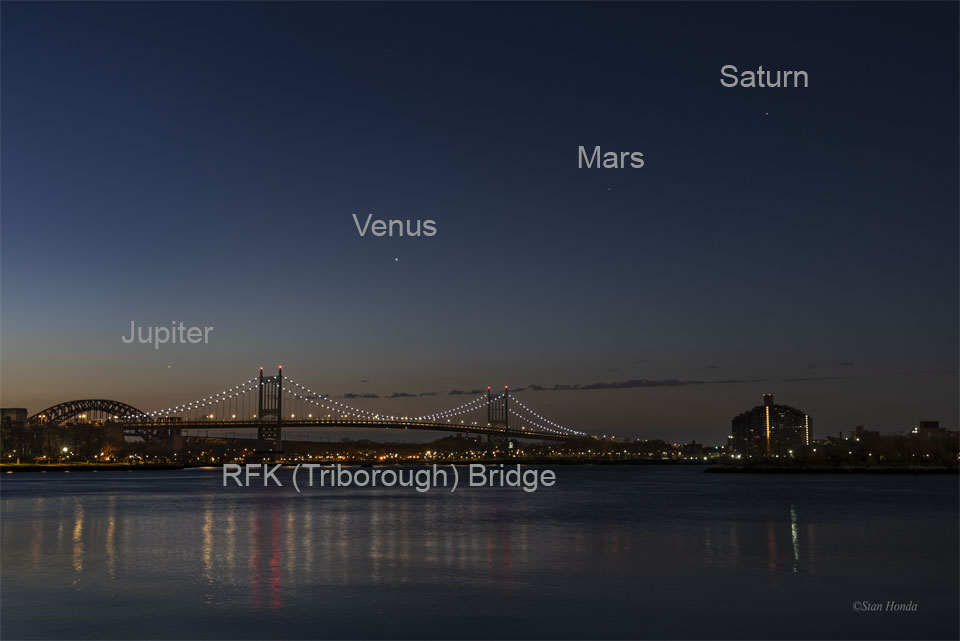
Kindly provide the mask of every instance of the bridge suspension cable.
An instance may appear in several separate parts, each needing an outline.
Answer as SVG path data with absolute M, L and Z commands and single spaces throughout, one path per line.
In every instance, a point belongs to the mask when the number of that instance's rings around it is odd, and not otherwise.
M 328 395 L 318 393 L 290 378 L 284 376 L 283 380 L 290 386 L 282 385 L 282 392 L 292 403 L 288 408 L 294 412 L 289 417 L 306 418 L 309 409 L 303 404 L 309 404 L 337 417 L 349 417 L 365 421 L 391 423 L 413 422 L 450 423 L 450 419 L 473 413 L 487 412 L 486 420 L 472 421 L 474 425 L 480 424 L 489 425 L 491 421 L 509 427 L 510 417 L 516 419 L 521 426 L 528 425 L 542 432 L 563 436 L 586 437 L 586 433 L 559 424 L 534 411 L 521 400 L 505 391 L 495 396 L 483 394 L 454 407 L 414 417 L 393 415 L 366 410 L 335 400 Z M 216 418 L 222 420 L 230 418 L 245 420 L 257 417 L 260 382 L 256 377 L 217 393 L 193 401 L 145 413 L 144 419 L 163 420 L 169 416 L 193 413 L 191 418 L 205 421 Z M 500 413 L 506 408 L 506 413 L 491 418 L 491 407 L 499 408 Z M 216 407 L 215 413 L 207 414 L 208 409 Z
M 488 400 L 486 396 L 480 396 L 473 400 L 451 409 L 438 412 L 431 414 L 416 417 L 412 420 L 430 420 L 450 418 L 486 408 L 486 405 Z M 502 398 L 502 394 L 495 398 L 497 399 Z
M 326 395 L 318 393 L 287 377 L 285 380 L 307 394 L 307 397 L 293 392 L 288 392 L 299 400 L 303 400 L 319 407 L 324 407 L 339 413 L 350 415 L 360 418 L 389 421 L 401 421 L 405 420 L 418 421 L 425 421 L 450 418 L 483 409 L 487 401 L 487 396 L 479 396 L 473 400 L 453 408 L 429 414 L 413 417 L 389 415 L 365 410 L 339 402 Z M 495 398 L 502 398 L 502 394 Z
M 516 417 L 519 421 L 522 427 L 528 425 L 544 431 L 559 435 L 573 435 L 569 432 L 564 432 L 544 426 L 524 415 L 519 413 L 510 408 L 509 412 L 510 416 Z
M 334 416 L 357 418 L 367 420 L 372 420 L 376 418 L 376 414 L 362 410 L 348 409 L 349 406 L 337 403 L 337 406 L 330 404 L 336 402 L 326 396 L 322 396 L 304 395 L 288 389 L 283 390 L 288 400 L 295 402 L 300 401 L 304 402 L 321 409 L 331 412 Z
M 567 433 L 578 436 L 586 436 L 585 432 L 580 431 L 560 425 L 542 416 L 530 408 L 514 396 L 511 400 L 532 416 L 534 419 L 546 424 L 544 425 L 539 425 L 527 417 L 528 422 L 542 429 L 556 433 Z M 522 414 L 516 411 L 511 408 L 510 413 L 522 419 L 524 418 Z M 552 428 L 545 425 L 553 426 Z
M 326 395 L 315 392 L 286 376 L 285 381 L 292 384 L 309 395 L 309 397 L 298 396 L 298 397 L 319 407 L 325 407 L 339 413 L 346 414 L 361 418 L 374 418 L 378 416 L 376 413 L 353 407 L 335 400 Z M 327 405 L 323 403 L 319 403 L 314 399 L 321 399 L 333 405 Z M 294 394 L 296 393 L 288 392 Z
M 234 399 L 246 393 L 257 390 L 257 379 L 254 378 L 210 396 L 201 398 L 190 402 L 162 409 L 149 412 L 147 414 L 152 417 L 156 418 L 182 412 L 187 412 L 205 408 L 222 403 L 231 399 Z

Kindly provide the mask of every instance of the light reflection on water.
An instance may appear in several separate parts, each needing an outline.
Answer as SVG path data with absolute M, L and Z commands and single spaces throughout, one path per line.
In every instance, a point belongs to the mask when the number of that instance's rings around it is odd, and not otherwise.
M 529 494 L 518 491 L 462 488 L 452 495 L 443 491 L 314 489 L 298 495 L 290 488 L 223 488 L 216 470 L 56 475 L 5 475 L 2 485 L 0 535 L 2 546 L 2 632 L 5 637 L 117 638 L 536 637 L 769 638 L 787 617 L 786 637 L 893 637 L 957 637 L 958 494 L 955 476 L 783 476 L 703 474 L 701 468 L 638 466 L 634 467 L 558 467 L 558 487 Z M 918 613 L 890 615 L 852 612 L 853 600 L 918 602 Z

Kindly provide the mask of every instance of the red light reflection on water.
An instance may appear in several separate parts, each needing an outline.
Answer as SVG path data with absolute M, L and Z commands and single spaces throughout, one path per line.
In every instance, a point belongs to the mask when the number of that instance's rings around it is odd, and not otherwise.
M 274 501 L 269 507 L 269 523 L 265 524 L 265 503 L 259 503 L 254 511 L 253 548 L 251 559 L 251 590 L 254 607 L 257 611 L 267 609 L 280 611 L 283 607 L 283 576 L 282 563 L 283 552 L 281 544 L 281 506 Z M 269 606 L 265 603 L 269 598 Z

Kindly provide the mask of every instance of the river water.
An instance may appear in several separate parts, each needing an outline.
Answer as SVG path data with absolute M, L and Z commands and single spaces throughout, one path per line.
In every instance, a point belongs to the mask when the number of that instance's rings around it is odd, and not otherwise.
M 957 475 L 705 474 L 702 467 L 652 466 L 556 466 L 557 485 L 530 493 L 508 488 L 461 488 L 420 493 L 408 488 L 313 488 L 297 493 L 281 475 L 285 487 L 223 487 L 220 468 L 161 471 L 4 474 L 0 486 L 0 634 L 5 638 L 292 638 L 958 638 L 958 543 L 960 520 Z M 888 601 L 916 606 L 902 611 L 861 611 Z

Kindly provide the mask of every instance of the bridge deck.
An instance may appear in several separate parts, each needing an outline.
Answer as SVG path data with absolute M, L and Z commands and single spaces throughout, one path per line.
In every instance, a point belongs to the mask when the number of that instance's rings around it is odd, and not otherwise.
M 568 440 L 581 438 L 574 435 L 554 433 L 522 428 L 521 429 L 492 426 L 455 423 L 415 421 L 388 421 L 341 419 L 317 419 L 307 420 L 285 419 L 281 424 L 283 428 L 292 429 L 339 428 L 413 429 L 417 430 L 496 435 L 517 438 L 556 440 Z M 203 430 L 256 429 L 263 426 L 277 424 L 270 422 L 258 422 L 253 420 L 233 419 L 221 420 L 207 419 L 194 421 L 174 422 L 160 422 L 138 421 L 123 423 L 125 429 L 131 431 L 166 430 L 174 429 L 185 430 Z

